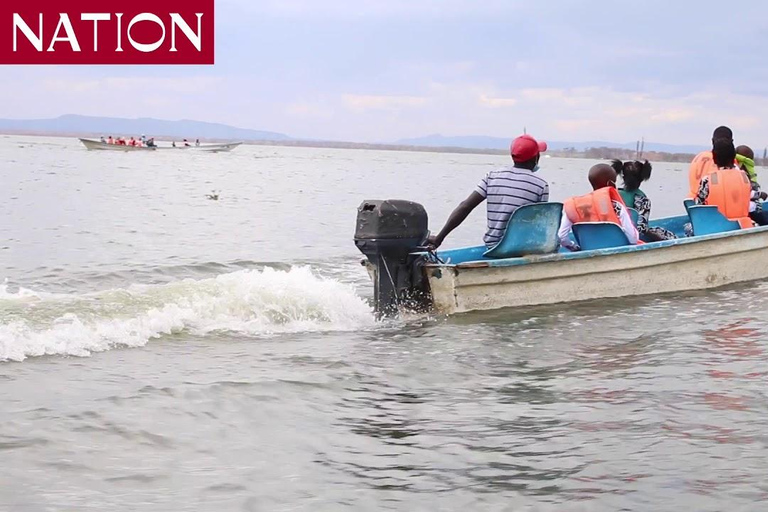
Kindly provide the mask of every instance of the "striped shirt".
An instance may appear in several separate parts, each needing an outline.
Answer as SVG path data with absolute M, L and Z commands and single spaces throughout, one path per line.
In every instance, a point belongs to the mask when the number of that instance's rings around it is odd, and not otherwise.
M 488 247 L 493 247 L 500 241 L 504 234 L 511 215 L 520 207 L 531 203 L 548 202 L 549 198 L 549 187 L 545 180 L 537 176 L 530 170 L 513 167 L 508 167 L 497 170 L 491 171 L 480 181 L 475 191 L 487 200 L 487 229 L 484 240 Z

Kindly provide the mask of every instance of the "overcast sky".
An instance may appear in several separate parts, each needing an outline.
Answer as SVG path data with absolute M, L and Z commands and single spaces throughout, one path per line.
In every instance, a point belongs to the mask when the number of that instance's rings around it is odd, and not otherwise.
M 536 0 L 216 0 L 216 66 L 208 67 L 1 67 L 2 117 L 23 118 L 52 117 L 67 113 L 110 116 L 205 120 L 281 132 L 297 137 L 361 141 L 386 141 L 429 134 L 515 136 L 526 126 L 529 133 L 553 140 L 588 140 L 633 141 L 642 136 L 656 142 L 706 144 L 715 125 L 732 125 L 739 141 L 759 147 L 768 144 L 768 2 L 693 0 Z

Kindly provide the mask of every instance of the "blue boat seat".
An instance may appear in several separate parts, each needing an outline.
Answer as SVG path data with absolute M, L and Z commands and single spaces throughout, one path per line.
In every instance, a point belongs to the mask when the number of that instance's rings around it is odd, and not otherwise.
M 716 206 L 708 205 L 699 205 L 695 206 L 689 206 L 688 211 L 695 236 L 699 236 L 739 230 L 740 226 L 739 222 L 728 219 L 720 212 Z
M 629 214 L 632 221 L 633 225 L 637 226 L 637 225 L 639 218 L 639 212 L 636 210 L 632 208 L 627 208 Z
M 695 206 L 695 201 L 692 199 L 687 199 L 683 201 L 683 204 L 687 213 L 688 209 L 692 206 Z
M 558 249 L 558 232 L 562 215 L 563 203 L 549 202 L 551 203 L 535 203 L 526 205 L 519 208 L 512 214 L 504 234 L 499 243 L 485 253 L 483 257 L 498 259 L 519 257 L 527 255 L 555 253 Z
M 586 222 L 574 224 L 572 230 L 578 244 L 582 250 L 592 250 L 612 248 L 630 245 L 630 242 L 621 227 L 616 224 L 608 222 Z

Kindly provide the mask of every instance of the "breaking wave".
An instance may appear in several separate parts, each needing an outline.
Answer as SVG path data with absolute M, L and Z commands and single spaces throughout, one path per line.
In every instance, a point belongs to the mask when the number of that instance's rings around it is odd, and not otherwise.
M 183 333 L 198 335 L 220 332 L 260 337 L 283 333 L 360 330 L 377 326 L 372 310 L 365 300 L 358 296 L 352 286 L 318 276 L 307 267 L 297 267 L 289 270 L 262 269 L 238 271 L 206 279 L 190 279 L 155 285 L 135 285 L 125 288 L 85 294 L 49 294 L 21 288 L 12 292 L 5 286 L 0 286 L 0 361 L 21 361 L 28 357 L 47 355 L 85 356 L 116 347 L 141 347 L 153 339 Z

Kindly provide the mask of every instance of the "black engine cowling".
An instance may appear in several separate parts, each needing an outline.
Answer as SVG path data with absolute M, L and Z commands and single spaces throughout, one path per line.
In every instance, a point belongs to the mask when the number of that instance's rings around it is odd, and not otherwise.
M 374 296 L 376 313 L 380 316 L 391 316 L 397 314 L 400 305 L 408 309 L 419 310 L 428 307 L 428 290 L 421 271 L 422 256 L 413 253 L 423 249 L 429 234 L 427 213 L 421 204 L 403 200 L 365 200 L 358 209 L 355 237 L 355 244 L 373 266 Z

